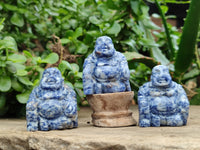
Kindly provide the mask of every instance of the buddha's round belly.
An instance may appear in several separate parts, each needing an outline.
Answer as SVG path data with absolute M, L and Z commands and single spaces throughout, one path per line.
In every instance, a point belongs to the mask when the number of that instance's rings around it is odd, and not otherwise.
M 97 66 L 94 71 L 94 75 L 97 80 L 99 79 L 102 80 L 107 80 L 105 81 L 110 80 L 117 80 L 119 78 L 120 72 L 119 72 L 117 67 L 109 66 Z
M 40 102 L 39 106 L 38 107 L 38 111 L 39 115 L 43 117 L 43 118 L 50 119 L 56 118 L 60 116 L 62 113 L 62 106 L 60 102 L 56 100 L 45 100 L 47 101 Z
M 176 107 L 177 107 L 175 103 L 173 98 L 170 98 L 165 96 L 162 96 L 158 97 L 153 97 L 151 100 L 151 112 L 155 114 L 164 114 L 162 115 L 167 114 L 165 115 L 169 114 L 172 114 L 176 112 Z

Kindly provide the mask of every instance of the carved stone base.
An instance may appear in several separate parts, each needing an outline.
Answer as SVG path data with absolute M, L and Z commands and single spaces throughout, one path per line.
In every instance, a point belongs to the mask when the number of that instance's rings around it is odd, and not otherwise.
M 135 120 L 132 116 L 132 112 L 129 110 L 128 109 L 131 104 L 132 99 L 134 94 L 134 92 L 130 91 L 132 92 L 127 92 L 109 93 L 99 94 L 87 95 L 87 99 L 93 111 L 92 117 L 92 121 L 94 126 L 103 127 L 116 127 L 127 126 L 136 125 L 136 121 Z

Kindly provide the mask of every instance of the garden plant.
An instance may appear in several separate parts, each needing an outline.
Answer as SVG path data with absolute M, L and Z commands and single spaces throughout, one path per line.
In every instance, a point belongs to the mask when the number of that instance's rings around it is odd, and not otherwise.
M 183 1 L 173 0 L 80 0 L 4 0 L 0 2 L 0 92 L 0 116 L 8 117 L 9 116 L 15 117 L 24 115 L 24 109 L 30 93 L 34 87 L 38 85 L 41 78 L 41 75 L 45 68 L 52 66 L 56 66 L 61 72 L 66 84 L 74 88 L 76 92 L 79 105 L 87 103 L 83 92 L 82 77 L 83 63 L 85 58 L 93 51 L 96 39 L 100 36 L 105 35 L 110 36 L 113 40 L 116 50 L 121 52 L 125 55 L 128 62 L 131 73 L 130 81 L 132 90 L 137 94 L 138 89 L 143 83 L 148 81 L 151 73 L 151 68 L 158 64 L 168 65 L 173 79 L 184 85 L 189 80 L 194 80 L 197 84 L 197 94 L 199 86 L 198 80 L 200 63 L 199 50 L 196 43 L 200 40 L 199 35 L 200 31 L 199 27 L 200 13 L 198 9 L 200 6 L 200 0 Z M 167 23 L 167 18 L 173 18 L 176 16 L 167 16 L 168 3 L 184 4 L 189 2 L 190 6 L 182 32 L 179 32 L 177 28 Z M 160 27 L 153 23 L 149 14 L 149 7 L 146 2 L 153 3 L 157 6 L 160 14 L 153 14 L 153 17 L 161 18 L 163 26 Z

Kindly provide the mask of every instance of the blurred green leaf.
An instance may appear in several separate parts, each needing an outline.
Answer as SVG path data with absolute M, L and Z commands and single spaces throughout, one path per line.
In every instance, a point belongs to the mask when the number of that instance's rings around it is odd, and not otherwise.
M 52 53 L 50 54 L 43 59 L 42 58 L 41 63 L 45 63 L 52 64 L 56 63 L 59 59 L 59 57 L 57 53 Z
M 87 34 L 91 35 L 93 37 L 97 37 L 101 35 L 99 31 L 93 30 L 89 31 L 87 31 Z
M 16 75 L 19 76 L 25 76 L 29 73 L 25 70 L 17 70 L 17 71 Z
M 98 25 L 102 22 L 98 19 L 97 18 L 96 16 L 91 16 L 90 18 L 89 16 L 89 21 L 93 24 Z
M 193 61 L 192 61 L 194 57 L 195 47 L 197 40 L 198 31 L 200 24 L 200 1 L 198 0 L 192 0 L 190 4 L 189 8 L 183 29 L 183 30 L 180 43 L 179 46 L 179 48 L 176 59 L 175 60 L 175 73 L 178 75 L 186 71 Z
M 73 38 L 74 32 L 73 30 L 67 30 L 66 35 L 66 36 L 68 39 Z
M 33 57 L 32 60 L 33 64 L 35 64 L 40 63 L 38 64 L 42 63 L 42 61 L 41 57 Z
M 14 13 L 13 16 L 12 15 L 10 22 L 11 20 L 11 23 L 19 27 L 22 27 L 24 25 L 24 21 L 23 16 L 17 13 Z
M 161 18 L 159 14 L 155 13 L 153 13 L 152 16 L 154 18 L 159 18 L 160 19 Z
M 134 50 L 137 51 L 136 44 L 136 42 L 132 39 L 127 39 L 129 40 L 122 41 L 120 42 L 128 45 Z
M 76 29 L 76 28 L 78 24 L 78 20 L 74 19 L 70 19 L 68 22 L 68 23 L 71 27 L 72 29 Z
M 19 75 L 18 80 L 25 85 L 28 85 L 32 86 L 33 84 L 29 79 L 29 78 L 25 76 L 25 77 L 20 76 Z
M 72 83 L 68 81 L 64 80 L 64 83 L 68 86 L 74 89 L 74 87 Z
M 79 66 L 77 64 L 73 63 L 71 64 L 72 70 L 73 73 L 78 73 L 79 70 Z
M 18 94 L 17 93 L 16 97 L 19 103 L 24 104 L 26 104 L 29 98 L 29 96 L 31 92 L 31 90 L 25 92 L 24 93 Z
M 11 83 L 12 88 L 19 92 L 22 92 L 24 88 L 21 83 L 20 84 L 16 78 L 12 78 Z
M 24 50 L 23 53 L 24 53 L 26 57 L 31 58 L 33 57 L 31 53 L 28 51 Z
M 119 23 L 116 21 L 115 21 L 113 25 L 105 32 L 108 34 L 114 34 L 116 37 L 121 30 L 121 27 Z
M 7 4 L 4 4 L 4 7 L 9 10 L 13 11 L 17 11 L 18 9 L 16 6 Z
M 63 74 L 67 68 L 67 70 L 72 70 L 72 68 L 70 64 L 66 61 L 62 60 L 64 61 L 61 61 L 61 62 L 58 67 L 58 68 L 61 72 Z
M 17 70 L 23 70 L 27 67 L 25 65 L 17 63 L 12 63 L 12 64 L 16 69 Z
M 166 14 L 168 10 L 168 6 L 162 5 L 161 6 L 162 11 L 165 15 Z
M 38 86 L 40 82 L 40 80 L 41 78 L 34 80 L 33 85 L 33 87 Z
M 103 15 L 103 19 L 107 21 L 110 20 L 111 16 L 112 18 L 113 12 L 114 11 L 112 11 L 108 8 L 106 4 L 102 4 L 98 5 L 98 8 L 97 8 Z
M 0 76 L 0 91 L 2 92 L 6 92 L 10 90 L 11 86 L 11 80 L 9 76 L 7 76 L 3 75 L 5 76 Z
M 140 8 L 139 5 L 140 1 L 136 0 L 138 1 L 133 0 L 131 1 L 130 2 L 132 11 L 138 16 L 142 15 L 141 14 L 141 12 L 139 8 Z
M 200 70 L 197 68 L 195 68 L 189 71 L 189 72 L 184 74 L 182 78 L 182 80 L 188 80 L 198 76 L 199 74 L 200 76 Z
M 27 59 L 26 58 L 24 55 L 16 54 L 12 54 L 8 56 L 8 60 L 12 61 L 16 63 L 25 63 Z
M 75 78 L 78 79 L 82 79 L 82 74 L 84 73 L 81 72 L 77 72 L 79 73 L 75 74 Z
M 4 26 L 0 24 L 0 32 L 2 30 Z
M 168 66 L 169 64 L 169 69 L 172 71 L 174 71 L 174 67 L 171 63 L 170 65 L 170 62 L 166 57 L 161 51 L 159 48 L 155 47 L 153 48 L 152 49 L 152 53 L 153 57 L 156 61 L 161 63 L 163 65 L 167 65 Z
M 66 9 L 70 11 L 70 12 L 73 11 L 71 12 L 76 12 L 77 11 L 76 8 L 74 8 L 70 6 L 66 6 Z
M 151 68 L 152 68 L 157 65 L 159 64 L 156 60 L 150 57 L 147 57 L 136 52 L 126 52 L 122 54 L 126 55 L 125 56 L 128 62 L 130 61 L 131 63 L 131 61 L 136 62 L 140 62 Z
M 78 27 L 75 31 L 74 36 L 75 39 L 82 35 L 83 30 L 82 27 Z
M 81 82 L 75 82 L 74 87 L 79 89 L 83 89 L 83 83 Z
M 62 44 L 66 44 L 72 42 L 70 40 L 66 38 L 61 38 L 63 39 L 60 39 Z
M 17 70 L 13 62 L 9 61 L 6 62 L 6 67 L 9 72 L 13 73 L 13 74 L 17 72 Z
M 76 51 L 77 54 L 86 54 L 88 50 L 88 47 L 90 47 L 86 45 L 82 42 L 77 42 L 78 45 Z
M 6 36 L 3 40 L 0 40 L 0 50 L 3 49 L 9 49 L 14 51 L 18 51 L 17 44 L 14 38 L 10 36 Z
M 6 67 L 6 62 L 4 61 L 0 61 L 0 67 Z
M 155 24 L 155 23 L 150 21 L 144 20 L 144 23 L 145 27 L 153 30 L 160 30 L 161 28 Z
M 160 46 L 156 43 L 155 42 L 153 39 L 142 38 L 139 42 L 141 45 L 151 47 L 157 47 Z

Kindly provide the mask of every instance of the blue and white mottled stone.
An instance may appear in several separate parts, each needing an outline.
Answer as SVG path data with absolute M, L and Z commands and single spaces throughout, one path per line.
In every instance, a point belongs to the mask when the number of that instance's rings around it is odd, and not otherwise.
M 142 127 L 146 127 L 153 126 L 157 127 L 162 126 L 182 126 L 187 124 L 187 120 L 189 111 L 189 102 L 185 92 L 181 85 L 176 83 L 172 80 L 167 67 L 162 65 L 158 65 L 153 68 L 151 77 L 151 81 L 146 83 L 142 86 L 140 88 L 138 92 L 139 117 L 139 126 Z
M 64 81 L 59 70 L 55 68 L 49 68 L 44 71 L 43 76 L 38 87 L 34 88 L 32 92 L 29 97 L 26 107 L 27 130 L 30 131 L 35 131 L 40 130 L 44 131 L 62 129 L 78 127 L 77 105 L 76 94 L 73 89 L 65 85 L 64 86 Z
M 105 93 L 123 92 L 127 91 L 131 91 L 129 80 L 130 74 L 128 66 L 127 61 L 124 55 L 119 52 L 116 51 L 112 42 L 111 38 L 107 36 L 101 36 L 103 37 L 99 37 L 96 41 L 95 48 L 92 54 L 89 55 L 85 60 L 83 68 L 83 86 L 84 94 L 87 95 Z

